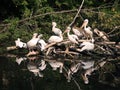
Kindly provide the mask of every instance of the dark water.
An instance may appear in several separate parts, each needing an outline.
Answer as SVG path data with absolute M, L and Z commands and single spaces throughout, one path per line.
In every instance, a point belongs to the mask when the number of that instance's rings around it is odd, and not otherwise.
M 106 58 L 101 58 L 96 59 L 88 58 L 84 58 L 84 60 L 81 59 L 81 58 L 77 60 L 73 59 L 72 60 L 68 59 L 54 58 L 48 57 L 49 58 L 39 57 L 28 57 L 30 58 L 17 56 L 11 57 L 1 56 L 0 59 L 0 90 L 120 90 L 120 64 L 119 60 L 115 60 L 109 59 L 111 60 L 106 60 Z

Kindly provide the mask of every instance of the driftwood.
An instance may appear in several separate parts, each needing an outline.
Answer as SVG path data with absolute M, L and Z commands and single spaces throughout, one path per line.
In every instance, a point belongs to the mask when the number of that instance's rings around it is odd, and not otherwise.
M 16 46 L 9 46 L 11 47 L 7 47 L 7 51 L 18 49 Z

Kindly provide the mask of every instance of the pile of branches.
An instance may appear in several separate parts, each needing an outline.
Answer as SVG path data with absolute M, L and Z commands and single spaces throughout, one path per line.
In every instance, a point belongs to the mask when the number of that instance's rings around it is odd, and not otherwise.
M 73 57 L 77 55 L 84 54 L 86 54 L 85 50 L 82 52 L 81 53 L 80 43 L 85 42 L 89 42 L 92 40 L 85 39 L 77 41 L 79 42 L 79 45 L 74 45 L 76 44 L 70 45 L 68 44 L 71 44 L 71 41 L 67 39 L 62 40 L 64 41 L 58 42 L 54 42 L 46 45 L 44 49 L 44 50 L 41 51 L 40 46 L 39 44 L 36 44 L 36 47 L 39 47 L 35 49 L 38 51 L 34 52 L 31 53 L 30 51 L 27 55 L 27 56 L 36 55 L 41 53 L 45 55 L 54 55 L 52 54 L 59 55 L 63 55 L 63 56 L 67 55 L 71 57 Z M 102 31 L 97 29 L 98 28 L 94 29 L 94 35 L 95 33 L 94 38 L 95 42 L 94 43 L 95 46 L 94 49 L 90 50 L 93 52 L 91 53 L 88 51 L 87 50 L 87 54 L 93 54 L 92 53 L 100 55 L 101 55 L 101 54 L 106 56 L 107 55 L 116 55 L 116 56 L 120 54 L 119 50 L 120 48 L 119 42 L 111 42 L 109 39 L 109 35 Z M 67 25 L 70 27 L 72 27 L 75 22 L 75 21 L 78 16 L 78 14 L 79 14 L 84 2 L 84 0 L 83 0 L 80 6 L 76 15 L 71 23 L 72 24 Z M 14 46 L 10 46 L 12 47 L 7 47 L 8 52 L 10 50 L 12 50 L 17 49 L 22 47 Z M 22 48 L 24 48 L 23 46 Z
M 49 43 L 45 46 L 44 50 L 41 51 L 40 46 L 38 43 L 36 46 L 36 51 L 34 52 L 30 52 L 26 55 L 28 56 L 42 54 L 47 55 L 45 56 L 52 55 L 61 55 L 66 56 L 66 55 L 74 58 L 77 55 L 90 55 L 94 56 L 95 54 L 97 55 L 108 56 L 106 55 L 112 56 L 110 55 L 115 56 L 119 56 L 120 54 L 119 50 L 120 48 L 120 43 L 118 42 L 114 42 L 110 41 L 108 37 L 110 36 L 105 36 L 108 34 L 105 34 L 106 33 L 97 29 L 94 29 L 94 35 L 95 33 L 94 38 L 95 40 L 94 45 L 95 45 L 94 49 L 90 50 L 91 51 L 85 50 L 81 52 L 80 50 L 81 50 L 80 44 L 84 42 L 91 42 L 91 40 L 87 40 L 85 39 L 77 41 L 79 42 L 79 45 L 73 44 L 71 44 L 71 40 L 70 42 L 68 38 L 67 40 L 67 38 L 60 42 L 57 42 Z M 15 46 L 9 46 L 11 47 L 7 47 L 7 49 L 8 51 L 17 49 L 21 48 L 22 47 Z M 29 48 L 23 47 L 22 48 L 28 49 Z M 67 47 L 69 51 L 66 51 Z M 101 33 L 102 33 L 104 34 L 100 34 Z

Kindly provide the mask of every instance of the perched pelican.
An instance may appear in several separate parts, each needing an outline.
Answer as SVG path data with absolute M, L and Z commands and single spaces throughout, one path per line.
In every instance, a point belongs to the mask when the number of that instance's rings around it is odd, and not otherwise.
M 88 26 L 87 28 L 88 21 L 89 23 L 88 19 L 85 19 L 83 25 L 85 33 L 85 34 L 87 38 L 87 40 L 89 36 L 92 40 L 93 38 L 93 32 L 91 31 L 91 27 Z
M 83 35 L 79 30 L 73 27 L 72 29 L 73 33 L 79 37 L 82 37 Z
M 85 50 L 89 51 L 94 49 L 95 46 L 93 42 L 95 41 L 93 39 L 92 42 L 90 42 L 86 41 L 81 43 L 80 46 L 81 47 L 83 48 L 80 49 L 80 53 L 81 52 Z
M 62 33 L 62 31 L 58 28 L 56 28 L 57 23 L 56 22 L 52 22 L 52 31 L 57 35 L 63 34 Z
M 46 48 L 44 47 L 48 44 L 42 39 L 40 39 L 37 44 L 38 45 L 40 45 L 40 50 L 42 51 Z
M 28 46 L 30 53 L 32 50 L 33 52 L 36 47 L 36 43 L 37 44 L 40 38 L 41 36 L 42 38 L 42 34 L 39 35 L 39 37 L 37 33 L 34 33 L 32 39 L 31 40 L 27 42 L 27 46 Z
M 97 35 L 106 41 L 109 41 L 108 36 L 105 32 L 101 31 L 96 28 L 95 27 L 94 31 Z
M 22 42 L 19 37 L 17 40 L 15 40 L 16 47 L 23 48 L 27 48 L 27 47 L 26 43 Z
M 63 36 L 61 32 L 59 36 L 54 36 L 56 35 L 51 36 L 48 40 L 49 43 L 52 43 L 57 42 L 55 43 L 63 41 Z
M 68 28 L 64 31 L 67 32 L 68 39 L 73 43 L 78 44 L 78 43 L 79 37 L 78 39 L 77 35 L 71 34 L 70 33 L 71 28 L 70 27 L 66 27 Z

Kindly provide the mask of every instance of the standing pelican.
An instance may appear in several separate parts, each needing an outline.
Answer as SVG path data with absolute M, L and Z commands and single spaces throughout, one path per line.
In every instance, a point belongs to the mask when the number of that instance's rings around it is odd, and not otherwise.
M 79 37 L 82 37 L 83 35 L 78 29 L 73 27 L 72 29 L 73 33 Z
M 57 35 L 63 34 L 62 33 L 62 31 L 58 28 L 56 28 L 57 23 L 56 22 L 52 22 L 52 31 Z
M 78 39 L 77 35 L 71 34 L 70 33 L 71 28 L 70 27 L 66 27 L 68 28 L 64 31 L 67 32 L 68 39 L 73 43 L 78 44 L 78 43 L 79 37 Z
M 27 42 L 27 46 L 28 46 L 30 53 L 32 50 L 33 52 L 36 47 L 36 43 L 37 44 L 40 38 L 41 36 L 42 38 L 42 34 L 39 35 L 39 37 L 37 33 L 34 33 L 32 39 L 31 40 Z
M 93 38 L 93 32 L 91 31 L 91 27 L 88 26 L 87 28 L 87 26 L 89 21 L 87 20 L 89 19 L 85 19 L 83 25 L 82 26 L 84 27 L 85 35 L 87 38 L 87 40 L 89 36 L 92 40 Z

